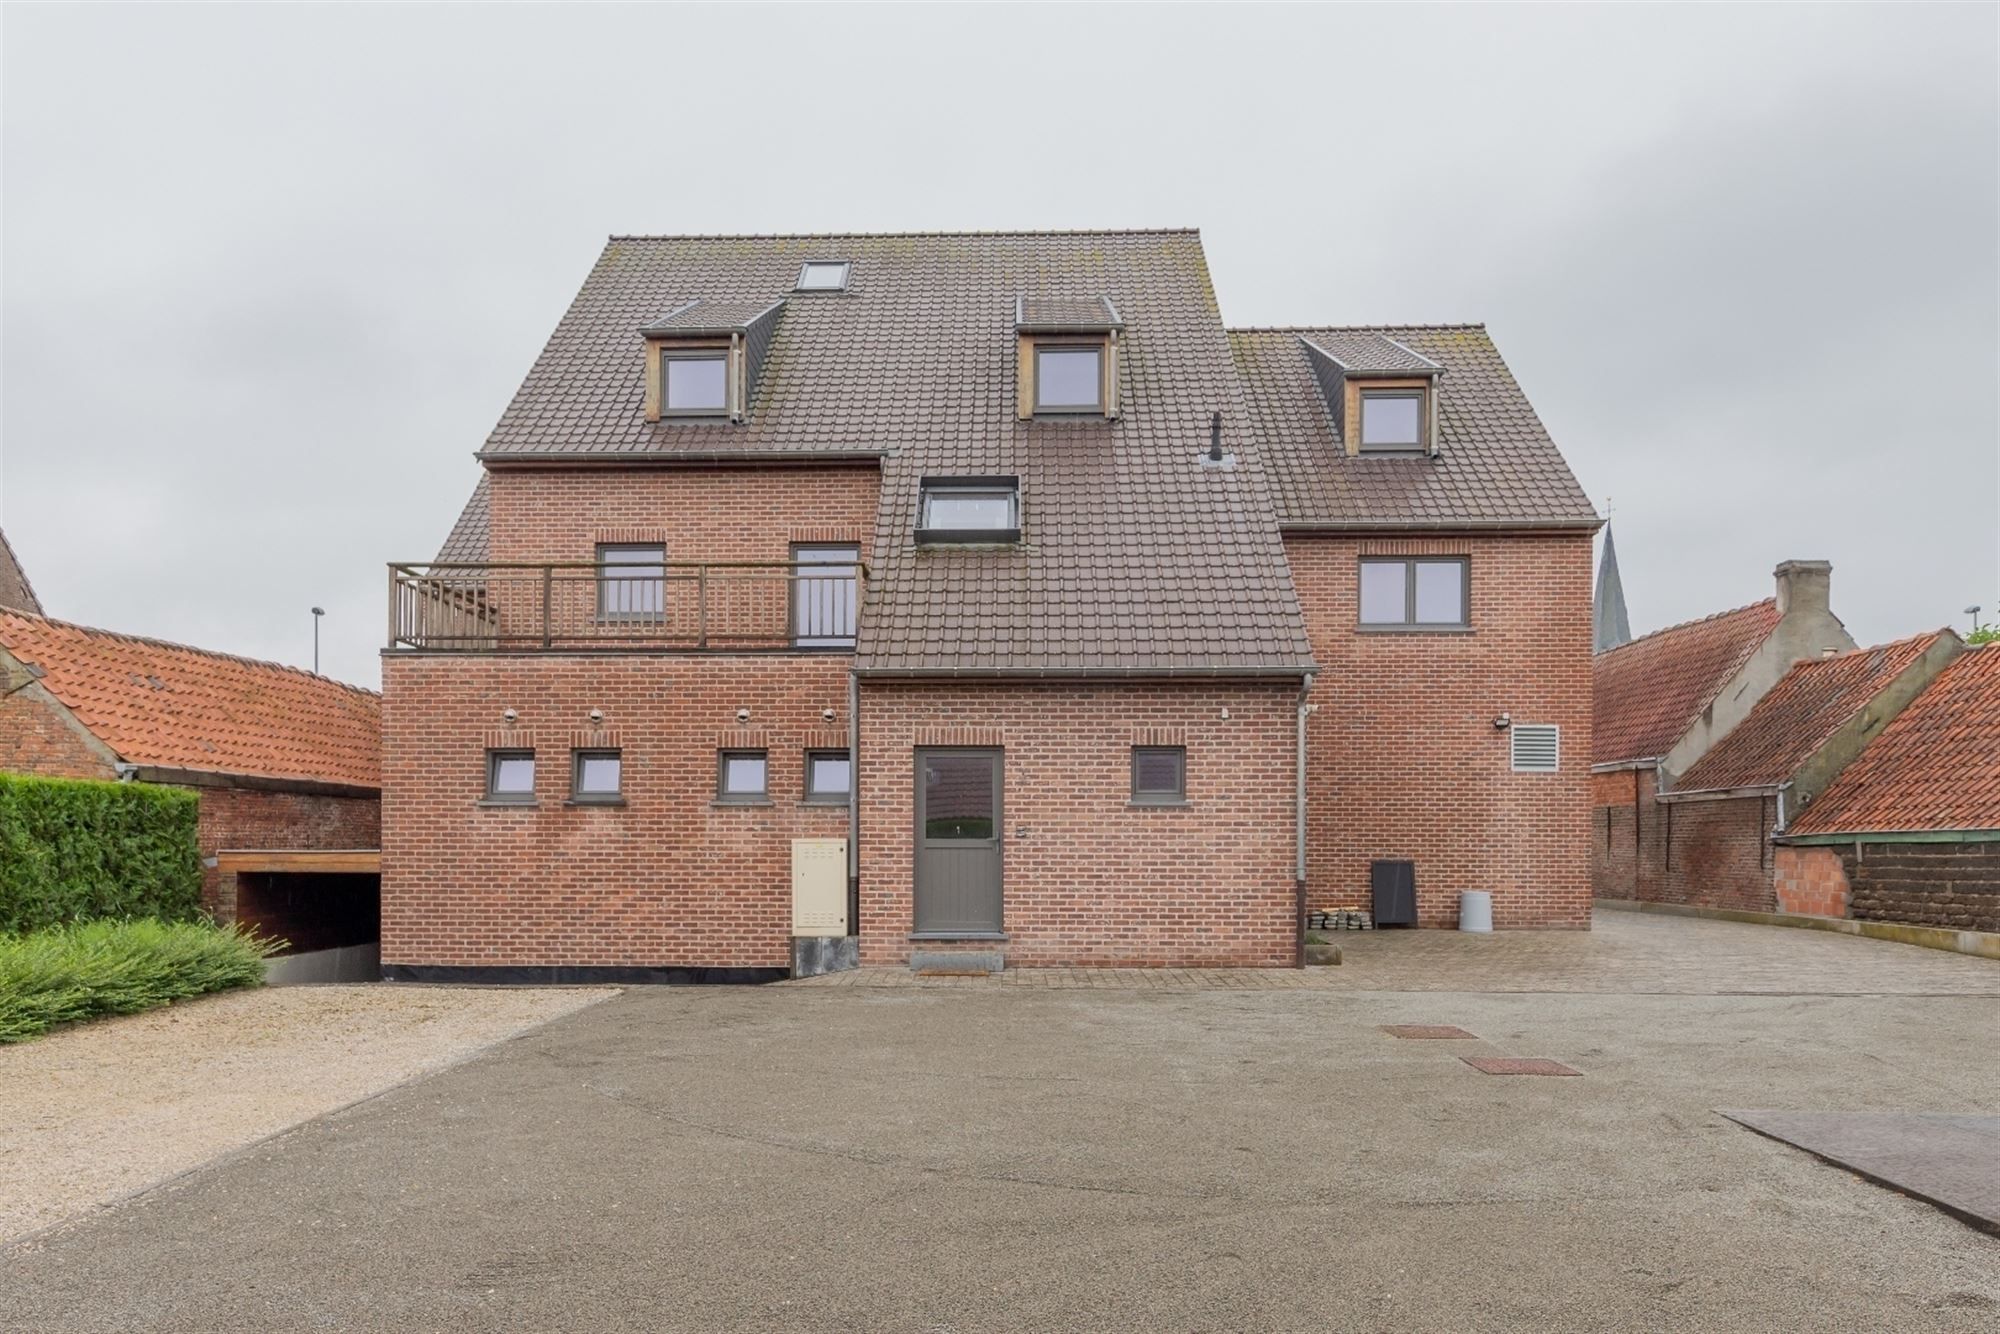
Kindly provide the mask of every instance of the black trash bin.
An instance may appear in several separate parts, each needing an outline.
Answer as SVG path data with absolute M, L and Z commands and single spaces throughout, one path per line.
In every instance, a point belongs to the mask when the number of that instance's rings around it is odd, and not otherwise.
M 1377 926 L 1415 926 L 1417 921 L 1414 860 L 1373 860 L 1370 869 L 1373 923 Z

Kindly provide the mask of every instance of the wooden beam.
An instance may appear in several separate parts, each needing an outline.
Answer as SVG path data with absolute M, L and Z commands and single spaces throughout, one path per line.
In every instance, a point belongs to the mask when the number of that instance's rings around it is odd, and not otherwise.
M 341 850 L 222 850 L 215 855 L 218 869 L 228 872 L 380 873 L 380 851 L 372 849 Z

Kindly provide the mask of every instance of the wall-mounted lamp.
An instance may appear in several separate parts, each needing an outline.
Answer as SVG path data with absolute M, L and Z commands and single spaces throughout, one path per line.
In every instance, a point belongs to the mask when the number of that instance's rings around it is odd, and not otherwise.
M 1492 720 L 1492 726 L 1497 730 L 1508 730 L 1511 726 L 1511 716 L 1509 712 L 1504 711 Z
M 601 725 L 605 716 L 600 708 L 592 708 L 587 715 L 590 722 L 594 725 Z
M 739 725 L 746 724 L 750 721 L 751 713 L 748 708 L 739 708 L 735 713 L 735 720 Z
M 518 720 L 518 712 L 514 709 L 510 707 L 503 710 L 502 717 L 504 722 L 511 725 Z
M 822 708 L 821 717 L 823 721 L 829 724 L 833 723 L 837 717 L 836 711 L 831 707 Z

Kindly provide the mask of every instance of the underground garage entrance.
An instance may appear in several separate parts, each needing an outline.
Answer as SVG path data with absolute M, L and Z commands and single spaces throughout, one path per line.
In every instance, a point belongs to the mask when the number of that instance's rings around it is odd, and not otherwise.
M 380 901 L 379 851 L 373 850 L 315 851 L 230 850 L 217 854 L 217 868 L 235 879 L 234 920 L 248 930 L 286 942 L 267 967 L 267 981 L 273 984 L 379 981 Z

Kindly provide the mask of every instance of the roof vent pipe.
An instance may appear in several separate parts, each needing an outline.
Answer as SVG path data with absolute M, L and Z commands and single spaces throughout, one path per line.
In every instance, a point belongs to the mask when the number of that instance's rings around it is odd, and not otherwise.
M 1210 426 L 1211 441 L 1208 458 L 1211 463 L 1220 463 L 1224 460 L 1221 438 L 1221 426 L 1222 420 L 1220 412 L 1216 411 L 1212 415 Z

